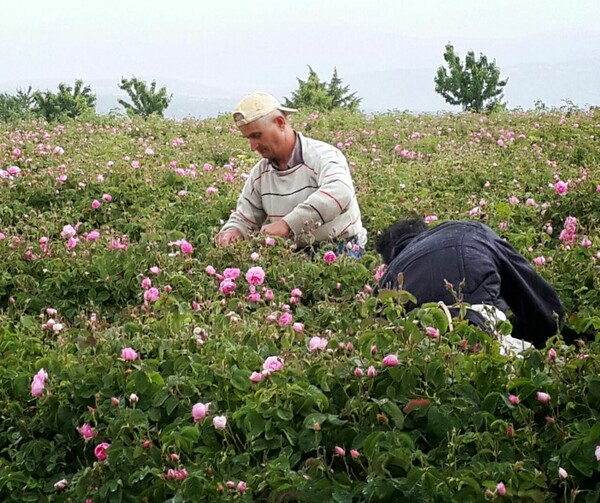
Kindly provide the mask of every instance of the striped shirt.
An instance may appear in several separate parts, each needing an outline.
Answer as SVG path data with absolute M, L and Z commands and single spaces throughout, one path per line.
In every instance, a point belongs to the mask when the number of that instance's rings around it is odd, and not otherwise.
M 366 246 L 367 234 L 362 224 L 361 216 L 351 175 L 346 159 L 340 150 L 326 143 L 296 133 L 296 144 L 286 170 L 279 170 L 267 159 L 261 159 L 252 169 L 237 202 L 237 207 L 221 230 L 239 229 L 246 238 L 252 232 L 260 229 L 263 225 L 283 219 L 289 225 L 295 242 L 301 247 L 316 242 L 354 238 L 361 247 Z

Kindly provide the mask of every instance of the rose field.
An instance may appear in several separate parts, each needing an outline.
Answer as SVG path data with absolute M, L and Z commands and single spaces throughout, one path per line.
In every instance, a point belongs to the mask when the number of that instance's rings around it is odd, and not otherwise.
M 571 108 L 486 115 L 467 114 L 411 115 L 397 112 L 372 116 L 348 113 L 298 114 L 291 119 L 296 130 L 338 146 L 348 158 L 369 239 L 364 257 L 353 260 L 328 243 L 312 254 L 293 250 L 285 241 L 258 235 L 227 248 L 216 248 L 213 239 L 233 208 L 246 177 L 257 158 L 228 116 L 203 120 L 129 119 L 111 116 L 56 124 L 28 121 L 0 126 L 0 501 L 132 502 L 257 501 L 275 502 L 448 501 L 600 502 L 600 109 L 583 110 Z M 376 234 L 400 218 L 420 214 L 431 226 L 448 219 L 480 219 L 515 246 L 557 290 L 568 314 L 565 324 L 542 350 L 527 350 L 522 356 L 502 355 L 498 342 L 460 317 L 449 320 L 443 306 L 432 305 L 406 312 L 410 291 L 373 293 L 382 263 L 374 248 Z M 459 306 L 461 285 L 453 285 Z

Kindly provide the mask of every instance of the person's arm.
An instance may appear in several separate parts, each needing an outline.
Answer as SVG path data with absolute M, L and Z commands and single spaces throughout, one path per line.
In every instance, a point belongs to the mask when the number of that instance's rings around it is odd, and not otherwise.
M 297 235 L 304 232 L 311 232 L 321 225 L 330 222 L 347 210 L 355 196 L 352 178 L 346 160 L 340 152 L 334 151 L 327 154 L 327 158 L 317 172 L 318 189 L 314 192 L 302 203 L 284 217 L 285 221 L 289 226 L 293 233 Z
M 501 294 L 509 306 L 514 316 L 511 322 L 513 326 L 513 335 L 518 338 L 532 342 L 536 347 L 540 348 L 544 346 L 547 339 L 557 333 L 564 320 L 564 309 L 557 293 L 551 285 L 541 276 L 537 273 L 532 265 L 507 242 L 497 239 L 496 243 L 500 256 Z
M 241 238 L 247 238 L 251 232 L 259 230 L 266 218 L 266 214 L 263 208 L 262 199 L 260 191 L 260 185 L 257 180 L 260 176 L 260 166 L 256 165 L 252 170 L 246 181 L 241 193 L 238 199 L 236 209 L 230 216 L 217 237 L 217 242 L 224 239 L 223 236 L 233 236 L 232 242 Z M 239 237 L 233 237 L 238 235 L 239 232 Z M 230 243 L 222 243 L 225 245 Z

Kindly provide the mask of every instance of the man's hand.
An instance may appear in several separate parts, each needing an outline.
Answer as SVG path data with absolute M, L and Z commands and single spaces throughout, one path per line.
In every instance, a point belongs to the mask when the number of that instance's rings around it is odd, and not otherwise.
M 290 232 L 290 228 L 288 224 L 283 219 L 276 222 L 271 223 L 262 227 L 261 233 L 266 234 L 271 236 L 275 236 L 285 238 L 289 236 Z
M 223 247 L 227 246 L 239 240 L 243 239 L 243 235 L 240 230 L 236 229 L 227 229 L 229 230 L 222 231 L 217 235 L 215 239 L 218 246 Z

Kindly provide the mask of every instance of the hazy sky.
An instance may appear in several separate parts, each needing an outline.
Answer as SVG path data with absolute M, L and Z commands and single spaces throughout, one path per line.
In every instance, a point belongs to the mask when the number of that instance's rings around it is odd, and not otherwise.
M 461 57 L 470 49 L 494 59 L 500 68 L 523 63 L 553 63 L 600 57 L 600 0 L 382 0 L 236 0 L 173 0 L 169 1 L 113 0 L 0 0 L 0 83 L 46 79 L 61 81 L 111 79 L 134 75 L 162 79 L 179 79 L 231 90 L 296 88 L 296 77 L 307 77 L 307 65 L 311 65 L 322 79 L 329 79 L 335 65 L 341 78 L 355 74 L 400 68 L 436 68 L 442 64 L 445 43 L 451 41 Z

